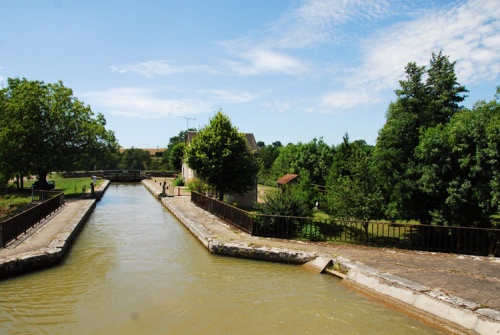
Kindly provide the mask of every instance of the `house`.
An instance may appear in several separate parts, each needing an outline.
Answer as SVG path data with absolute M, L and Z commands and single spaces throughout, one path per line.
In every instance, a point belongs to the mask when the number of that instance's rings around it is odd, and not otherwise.
M 251 208 L 257 200 L 257 180 L 255 180 L 255 187 L 251 190 L 243 194 L 226 194 L 228 204 L 232 204 L 236 203 L 240 207 Z M 188 166 L 186 161 L 183 161 L 182 168 L 182 174 L 183 178 L 186 183 L 191 179 L 196 178 L 195 172 Z M 255 155 L 258 155 L 259 151 L 254 135 L 251 133 L 246 133 L 244 134 L 250 149 Z M 189 145 L 197 134 L 197 131 L 188 131 L 186 138 L 186 146 L 190 146 Z

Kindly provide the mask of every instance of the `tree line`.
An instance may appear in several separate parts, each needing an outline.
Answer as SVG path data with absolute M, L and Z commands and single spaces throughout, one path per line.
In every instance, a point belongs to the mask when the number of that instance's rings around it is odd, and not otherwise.
M 396 90 L 396 100 L 389 105 L 386 115 L 386 122 L 380 131 L 375 146 L 368 145 L 364 140 L 350 141 L 348 134 L 344 135 L 342 143 L 331 147 L 320 138 L 307 143 L 290 144 L 283 146 L 279 141 L 268 145 L 260 142 L 261 180 L 274 181 L 286 173 L 295 173 L 301 175 L 302 183 L 290 187 L 290 191 L 277 192 L 269 197 L 270 202 L 290 202 L 290 198 L 294 198 L 292 215 L 310 215 L 312 206 L 317 203 L 329 214 L 335 217 L 364 220 L 413 220 L 425 224 L 492 228 L 491 216 L 500 212 L 500 87 L 492 101 L 478 101 L 470 110 L 459 105 L 465 98 L 466 88 L 458 83 L 454 69 L 456 63 L 441 53 L 433 54 L 428 68 L 410 62 L 405 69 L 406 78 L 399 82 L 400 88 Z M 323 185 L 325 192 L 320 193 L 307 189 L 312 185 Z M 261 209 L 271 214 L 279 214 L 262 204 Z M 296 206 L 304 202 L 307 206 Z
M 428 68 L 412 62 L 405 67 L 406 78 L 400 81 L 395 100 L 389 105 L 384 126 L 380 130 L 374 147 L 363 140 L 351 141 L 347 132 L 341 144 L 330 146 L 321 138 L 304 143 L 282 145 L 278 140 L 269 145 L 258 141 L 259 152 L 257 156 L 248 153 L 244 138 L 221 111 L 215 115 L 208 126 L 200 130 L 190 147 L 186 148 L 186 130 L 171 138 L 161 162 L 163 168 L 179 172 L 184 159 L 206 181 L 217 190 L 220 199 L 225 192 L 244 192 L 250 188 L 256 174 L 261 182 L 274 184 L 277 179 L 287 173 L 300 174 L 299 183 L 269 194 L 265 203 L 257 206 L 263 213 L 280 215 L 309 216 L 316 205 L 334 217 L 364 220 L 414 220 L 424 224 L 481 227 L 492 227 L 491 216 L 500 212 L 500 86 L 492 101 L 477 101 L 470 110 L 461 106 L 468 90 L 457 82 L 454 62 L 441 53 L 432 54 Z M 106 129 L 106 120 L 102 114 L 96 114 L 61 83 L 47 84 L 43 82 L 8 78 L 8 87 L 0 89 L 0 187 L 16 175 L 22 181 L 22 177 L 35 174 L 43 182 L 51 171 L 65 171 L 122 168 L 127 169 L 146 169 L 150 162 L 149 152 L 132 148 L 121 154 L 113 131 Z

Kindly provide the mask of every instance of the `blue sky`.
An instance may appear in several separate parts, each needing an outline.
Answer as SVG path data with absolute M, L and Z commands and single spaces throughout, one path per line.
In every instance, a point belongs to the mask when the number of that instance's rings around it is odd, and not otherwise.
M 388 105 L 393 100 L 408 61 L 427 66 L 432 53 L 441 51 L 455 61 L 458 81 L 470 90 L 464 105 L 469 108 L 478 100 L 492 100 L 500 81 L 500 6 L 497 0 L 448 1 L 444 0 L 409 1 L 381 0 L 163 0 L 0 0 L 0 85 L 6 86 L 6 77 L 16 77 L 53 82 L 60 80 L 74 91 L 75 96 L 90 106 L 95 113 L 102 113 L 123 147 L 150 148 L 165 147 L 172 136 L 189 127 L 204 127 L 217 110 L 221 109 L 241 132 L 254 133 L 256 141 L 290 143 L 307 142 L 322 137 L 327 144 L 339 144 L 347 131 L 351 140 L 362 139 L 374 145 L 379 129 L 383 126 Z

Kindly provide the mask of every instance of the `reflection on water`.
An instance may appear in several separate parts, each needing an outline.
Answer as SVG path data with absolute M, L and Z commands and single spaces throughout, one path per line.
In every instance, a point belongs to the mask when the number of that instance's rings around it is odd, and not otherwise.
M 82 231 L 69 256 L 61 266 L 0 282 L 0 329 L 2 334 L 300 334 L 441 334 L 437 330 L 361 296 L 340 284 L 336 278 L 326 275 L 316 275 L 297 266 L 212 256 L 141 185 L 120 185 L 112 184 Z

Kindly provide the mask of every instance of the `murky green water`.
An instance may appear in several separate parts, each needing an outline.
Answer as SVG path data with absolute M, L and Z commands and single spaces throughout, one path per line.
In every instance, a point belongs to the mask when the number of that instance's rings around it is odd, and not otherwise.
M 303 267 L 214 256 L 208 253 L 190 233 L 141 185 L 111 185 L 83 230 L 67 259 L 58 267 L 7 280 L 0 281 L 0 334 L 420 334 L 441 334 L 440 331 L 364 297 L 340 284 L 339 280 L 328 275 L 312 274 Z

